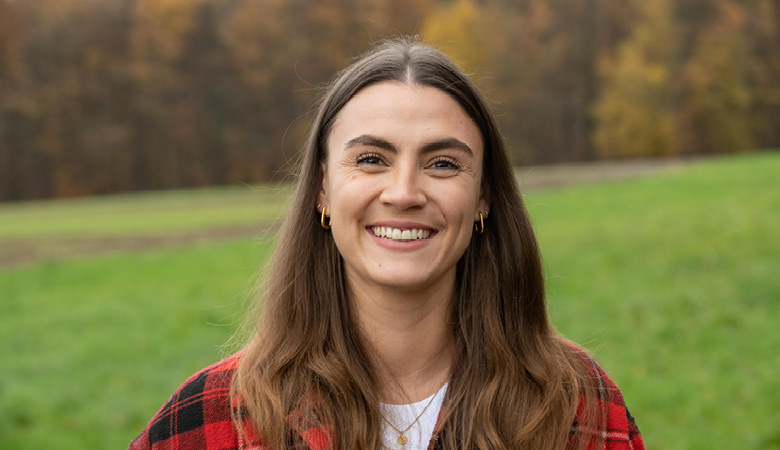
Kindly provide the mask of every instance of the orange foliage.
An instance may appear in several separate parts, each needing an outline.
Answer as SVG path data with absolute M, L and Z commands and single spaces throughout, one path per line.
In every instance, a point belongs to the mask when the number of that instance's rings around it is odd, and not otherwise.
M 130 2 L 110 0 L 0 0 L 0 200 L 92 194 L 119 190 L 164 188 L 261 181 L 286 175 L 305 132 L 308 112 L 320 86 L 372 41 L 397 34 L 419 34 L 461 63 L 492 100 L 510 147 L 525 164 L 579 159 L 721 152 L 780 145 L 780 17 L 775 0 L 566 0 L 395 0 L 137 0 Z

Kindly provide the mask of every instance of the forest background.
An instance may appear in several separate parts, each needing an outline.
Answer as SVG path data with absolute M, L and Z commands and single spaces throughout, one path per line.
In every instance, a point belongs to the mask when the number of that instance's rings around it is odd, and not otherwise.
M 331 75 L 379 38 L 414 33 L 443 50 L 470 72 L 492 101 L 516 163 L 537 164 L 613 158 L 714 154 L 780 146 L 780 0 L 393 0 L 0 0 L 0 201 L 75 196 L 124 191 L 260 182 L 288 177 L 318 94 Z

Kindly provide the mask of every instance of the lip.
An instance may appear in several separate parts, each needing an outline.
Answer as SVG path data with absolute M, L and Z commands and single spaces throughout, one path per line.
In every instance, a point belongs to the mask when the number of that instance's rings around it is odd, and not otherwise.
M 378 222 L 374 222 L 368 225 L 367 228 L 379 226 L 389 227 L 401 229 L 422 229 L 431 230 L 433 235 L 437 230 L 431 226 L 420 223 L 414 222 L 388 221 L 380 221 Z
M 437 234 L 437 230 L 425 224 L 414 222 L 388 221 L 373 222 L 364 229 L 378 246 L 388 249 L 395 250 L 416 250 L 424 247 L 428 245 L 433 237 Z M 384 238 L 377 237 L 373 232 L 372 227 L 390 227 L 404 230 L 409 229 L 420 229 L 431 230 L 431 234 L 425 239 L 419 239 L 402 242 Z

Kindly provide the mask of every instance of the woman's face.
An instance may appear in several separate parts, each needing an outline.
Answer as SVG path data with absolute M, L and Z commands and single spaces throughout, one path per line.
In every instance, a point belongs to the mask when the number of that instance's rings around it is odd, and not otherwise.
M 432 288 L 451 289 L 454 285 L 457 262 L 469 243 L 479 211 L 487 212 L 487 204 L 481 193 L 483 142 L 478 128 L 455 101 L 444 92 L 432 87 L 383 82 L 365 88 L 357 93 L 338 114 L 327 140 L 328 158 L 323 167 L 323 182 L 318 203 L 326 205 L 331 221 L 333 238 L 345 262 L 347 281 L 354 288 L 376 286 L 398 291 L 410 291 Z

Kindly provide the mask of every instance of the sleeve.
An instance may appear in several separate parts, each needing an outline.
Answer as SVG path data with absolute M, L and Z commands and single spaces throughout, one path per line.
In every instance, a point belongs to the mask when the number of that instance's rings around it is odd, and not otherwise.
M 562 343 L 572 354 L 574 360 L 582 364 L 586 380 L 580 395 L 580 399 L 575 419 L 570 430 L 570 441 L 567 448 L 575 448 L 584 438 L 587 442 L 586 450 L 645 450 L 643 440 L 633 417 L 626 406 L 622 394 L 617 386 L 606 373 L 587 352 L 571 342 L 561 339 Z
M 143 431 L 129 446 L 129 450 L 232 450 L 240 448 L 251 448 L 252 446 L 242 442 L 232 420 L 230 396 L 231 378 L 237 364 L 237 359 L 234 355 L 195 374 L 182 384 L 159 411 L 154 416 Z
M 644 450 L 645 448 L 641 435 L 633 417 L 626 406 L 622 394 L 617 386 L 591 357 L 587 355 L 587 359 L 595 384 L 595 390 L 597 394 L 597 404 L 600 410 L 601 416 L 600 424 L 598 428 L 600 447 L 609 450 Z

